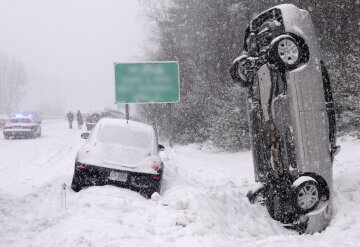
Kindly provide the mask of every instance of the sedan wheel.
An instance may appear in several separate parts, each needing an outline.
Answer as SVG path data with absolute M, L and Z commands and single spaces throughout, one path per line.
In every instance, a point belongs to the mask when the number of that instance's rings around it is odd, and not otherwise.
M 76 192 L 78 192 L 84 188 L 92 185 L 90 181 L 91 178 L 87 176 L 87 175 L 82 172 L 78 171 L 75 170 L 73 176 L 72 182 L 71 184 L 71 188 Z
M 74 173 L 73 179 L 71 185 L 72 190 L 76 191 L 74 192 L 79 192 L 82 188 L 81 180 L 79 176 L 76 176 Z

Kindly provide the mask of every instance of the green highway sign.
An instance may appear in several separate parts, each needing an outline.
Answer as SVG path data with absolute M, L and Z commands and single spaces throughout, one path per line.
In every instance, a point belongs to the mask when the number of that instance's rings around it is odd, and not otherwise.
M 180 98 L 179 81 L 179 66 L 177 62 L 143 62 L 139 63 L 114 63 L 115 73 L 115 94 L 117 103 L 171 103 L 178 102 Z

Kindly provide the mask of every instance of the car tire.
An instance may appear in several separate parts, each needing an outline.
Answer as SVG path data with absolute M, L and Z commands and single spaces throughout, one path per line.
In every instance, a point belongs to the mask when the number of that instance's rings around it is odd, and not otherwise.
M 319 185 L 317 181 L 313 179 L 309 179 L 295 185 L 294 204 L 297 210 L 300 214 L 305 214 L 315 209 L 320 201 L 321 195 L 321 190 Z
M 282 183 L 284 184 L 279 184 L 273 187 L 266 191 L 267 200 L 265 201 L 265 205 L 271 217 L 276 220 L 284 224 L 288 224 L 293 222 L 297 219 L 299 214 L 295 207 L 293 202 L 294 194 L 294 190 L 290 187 L 288 183 Z
M 6 140 L 9 140 L 9 136 L 5 135 L 4 136 Z
M 71 185 L 71 189 L 76 192 L 78 192 L 83 188 L 78 184 L 73 182 Z
M 152 194 L 156 192 L 160 194 L 161 186 L 161 181 L 154 183 L 153 184 L 145 193 L 145 195 L 147 198 L 151 198 Z
M 73 177 L 71 185 L 71 189 L 76 192 L 78 192 L 82 189 L 83 185 L 81 177 L 78 175 L 74 174 Z
M 298 67 L 309 59 L 309 51 L 307 46 L 300 38 L 296 39 L 290 35 L 285 34 L 277 37 L 271 42 L 269 52 L 270 50 L 269 57 L 269 63 L 277 65 L 281 69 L 286 71 L 288 70 L 292 70 Z

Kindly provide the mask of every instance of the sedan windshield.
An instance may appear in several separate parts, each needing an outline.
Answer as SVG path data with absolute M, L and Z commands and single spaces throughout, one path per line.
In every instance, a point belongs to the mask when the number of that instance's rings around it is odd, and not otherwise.
M 111 144 L 115 144 L 126 147 L 132 147 L 144 149 L 150 149 L 153 145 L 153 133 L 146 130 L 135 128 L 124 127 L 122 126 L 106 125 L 101 128 L 98 135 L 98 140 L 103 143 Z

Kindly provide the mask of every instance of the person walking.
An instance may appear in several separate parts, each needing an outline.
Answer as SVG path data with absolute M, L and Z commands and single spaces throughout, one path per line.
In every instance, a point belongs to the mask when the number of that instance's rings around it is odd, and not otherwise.
M 69 123 L 69 128 L 72 129 L 72 124 L 74 119 L 74 115 L 70 110 L 67 114 L 67 118 Z
M 80 110 L 78 110 L 77 115 L 78 128 L 81 129 L 81 127 L 83 124 L 83 118 L 81 113 Z

